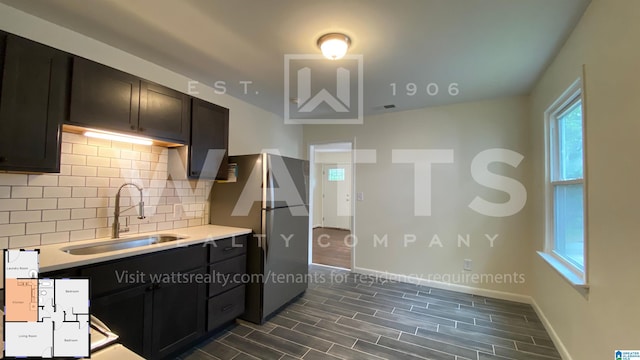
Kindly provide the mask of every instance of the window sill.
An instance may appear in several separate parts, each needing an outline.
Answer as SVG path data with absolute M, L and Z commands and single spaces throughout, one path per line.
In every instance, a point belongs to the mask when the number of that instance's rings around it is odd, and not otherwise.
M 579 291 L 586 294 L 589 290 L 589 286 L 587 282 L 572 271 L 568 267 L 558 260 L 553 256 L 549 254 L 544 252 L 538 251 L 538 255 L 546 262 L 557 272 L 572 286 Z

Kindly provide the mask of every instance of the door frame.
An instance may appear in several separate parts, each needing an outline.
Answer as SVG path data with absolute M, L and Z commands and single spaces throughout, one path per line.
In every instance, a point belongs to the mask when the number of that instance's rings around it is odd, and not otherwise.
M 357 175 L 355 163 L 356 137 L 346 140 L 339 140 L 320 142 L 313 142 L 308 144 L 308 156 L 310 164 L 310 173 L 309 177 L 314 180 L 315 187 L 319 185 L 315 183 L 316 174 L 315 173 L 315 155 L 317 146 L 325 146 L 333 144 L 351 144 L 351 195 L 352 193 L 350 225 L 352 236 L 357 237 L 356 221 L 355 220 L 357 215 L 356 208 L 357 197 L 355 191 L 356 177 Z M 313 264 L 313 234 L 314 220 L 317 215 L 314 210 L 315 199 L 313 195 L 314 191 L 310 187 L 309 192 L 309 213 L 310 217 L 309 226 L 309 252 L 308 263 Z M 355 262 L 357 246 L 351 246 L 351 272 L 355 267 Z

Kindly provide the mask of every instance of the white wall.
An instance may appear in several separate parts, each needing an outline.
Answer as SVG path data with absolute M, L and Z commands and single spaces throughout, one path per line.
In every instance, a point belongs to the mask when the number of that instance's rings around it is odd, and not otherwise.
M 0 3 L 0 29 L 86 58 L 158 83 L 185 93 L 189 91 L 189 81 L 199 79 L 191 79 L 86 36 L 20 11 Z M 263 149 L 277 149 L 283 155 L 298 157 L 303 154 L 302 143 L 302 125 L 284 125 L 283 119 L 279 116 L 256 107 L 238 99 L 225 94 L 215 94 L 212 88 L 199 83 L 195 88 L 200 93 L 194 96 L 230 109 L 230 155 L 260 152 Z
M 363 125 L 350 125 L 304 126 L 305 144 L 333 142 L 355 137 L 356 149 L 376 149 L 377 164 L 356 164 L 356 192 L 364 192 L 364 201 L 356 203 L 355 234 L 359 240 L 355 248 L 355 265 L 357 271 L 373 270 L 435 279 L 434 275 L 459 276 L 462 271 L 463 258 L 473 259 L 473 274 L 502 274 L 525 273 L 525 284 L 477 283 L 463 280 L 463 285 L 519 294 L 528 294 L 528 272 L 532 249 L 529 242 L 527 208 L 510 217 L 496 218 L 478 214 L 467 206 L 478 195 L 495 202 L 507 202 L 508 196 L 503 193 L 483 187 L 472 180 L 470 168 L 471 160 L 481 151 L 492 148 L 507 148 L 525 155 L 524 161 L 516 168 L 496 163 L 491 171 L 512 177 L 526 184 L 528 103 L 526 98 L 513 98 L 399 112 L 365 117 Z M 433 184 L 432 217 L 414 216 L 414 169 L 412 164 L 393 164 L 391 159 L 392 149 L 454 149 L 454 164 L 433 165 Z M 374 234 L 380 237 L 388 234 L 388 248 L 374 246 Z M 458 247 L 458 234 L 471 237 L 471 247 Z M 405 247 L 403 241 L 405 234 L 414 234 L 417 238 L 416 242 Z M 443 247 L 429 246 L 435 234 L 440 238 Z M 499 234 L 493 249 L 485 235 Z
M 638 225 L 640 210 L 640 193 L 638 181 L 640 177 L 640 110 L 638 103 L 640 92 L 638 69 L 640 62 L 640 48 L 637 43 L 640 36 L 640 2 L 633 0 L 594 0 L 562 49 L 537 84 L 531 96 L 531 122 L 530 126 L 533 182 L 529 197 L 532 208 L 532 235 L 537 250 L 542 250 L 544 238 L 544 200 L 543 196 L 544 174 L 544 110 L 581 74 L 581 65 L 586 64 L 586 135 L 588 202 L 588 231 L 590 292 L 585 298 L 559 276 L 547 263 L 532 253 L 533 297 L 574 360 L 595 360 L 613 358 L 615 349 L 640 349 L 640 281 Z

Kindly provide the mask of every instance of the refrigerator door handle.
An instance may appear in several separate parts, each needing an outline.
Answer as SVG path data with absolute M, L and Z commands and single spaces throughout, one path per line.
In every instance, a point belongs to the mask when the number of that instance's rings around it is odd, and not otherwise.
M 272 213 L 270 217 L 269 215 L 269 221 L 267 229 L 268 230 L 265 234 L 264 239 L 264 245 L 265 259 L 265 263 L 268 261 L 269 257 L 268 258 L 269 252 L 269 236 L 266 234 L 270 234 L 270 230 L 273 229 L 273 225 L 274 217 Z

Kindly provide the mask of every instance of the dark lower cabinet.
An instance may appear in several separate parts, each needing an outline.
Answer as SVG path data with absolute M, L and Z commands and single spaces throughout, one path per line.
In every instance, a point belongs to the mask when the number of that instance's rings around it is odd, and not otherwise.
M 244 285 L 240 282 L 241 276 L 246 273 L 245 246 L 247 236 L 240 236 L 234 240 L 230 238 L 216 241 L 207 245 L 194 245 L 92 265 L 74 270 L 72 274 L 91 278 L 91 298 L 90 311 L 120 336 L 120 342 L 146 359 L 168 359 L 201 339 L 207 334 L 239 317 L 244 311 L 245 298 Z M 231 277 L 226 284 L 208 284 L 206 275 L 218 272 Z M 234 252 L 225 250 L 233 245 Z M 50 274 L 64 274 L 64 270 Z
M 11 34 L 2 33 L 0 37 L 2 68 L 0 95 L 0 170 L 39 172 L 59 172 L 60 164 L 61 125 L 68 115 L 68 103 L 70 88 L 70 78 L 71 56 L 61 51 Z
M 119 341 L 133 351 L 142 356 L 147 357 L 152 351 L 152 329 L 153 285 L 147 284 L 139 286 L 95 299 L 92 299 L 90 305 L 90 312 L 110 327 L 113 332 L 119 335 Z
M 208 304 L 207 331 L 211 331 L 235 319 L 244 313 L 245 305 L 245 286 L 241 285 L 208 300 Z
M 152 359 L 164 358 L 196 340 L 204 334 L 206 314 L 205 304 L 206 294 L 206 283 L 186 282 L 185 283 L 163 284 L 157 284 L 153 292 Z M 200 268 L 184 275 L 204 274 L 204 268 Z

